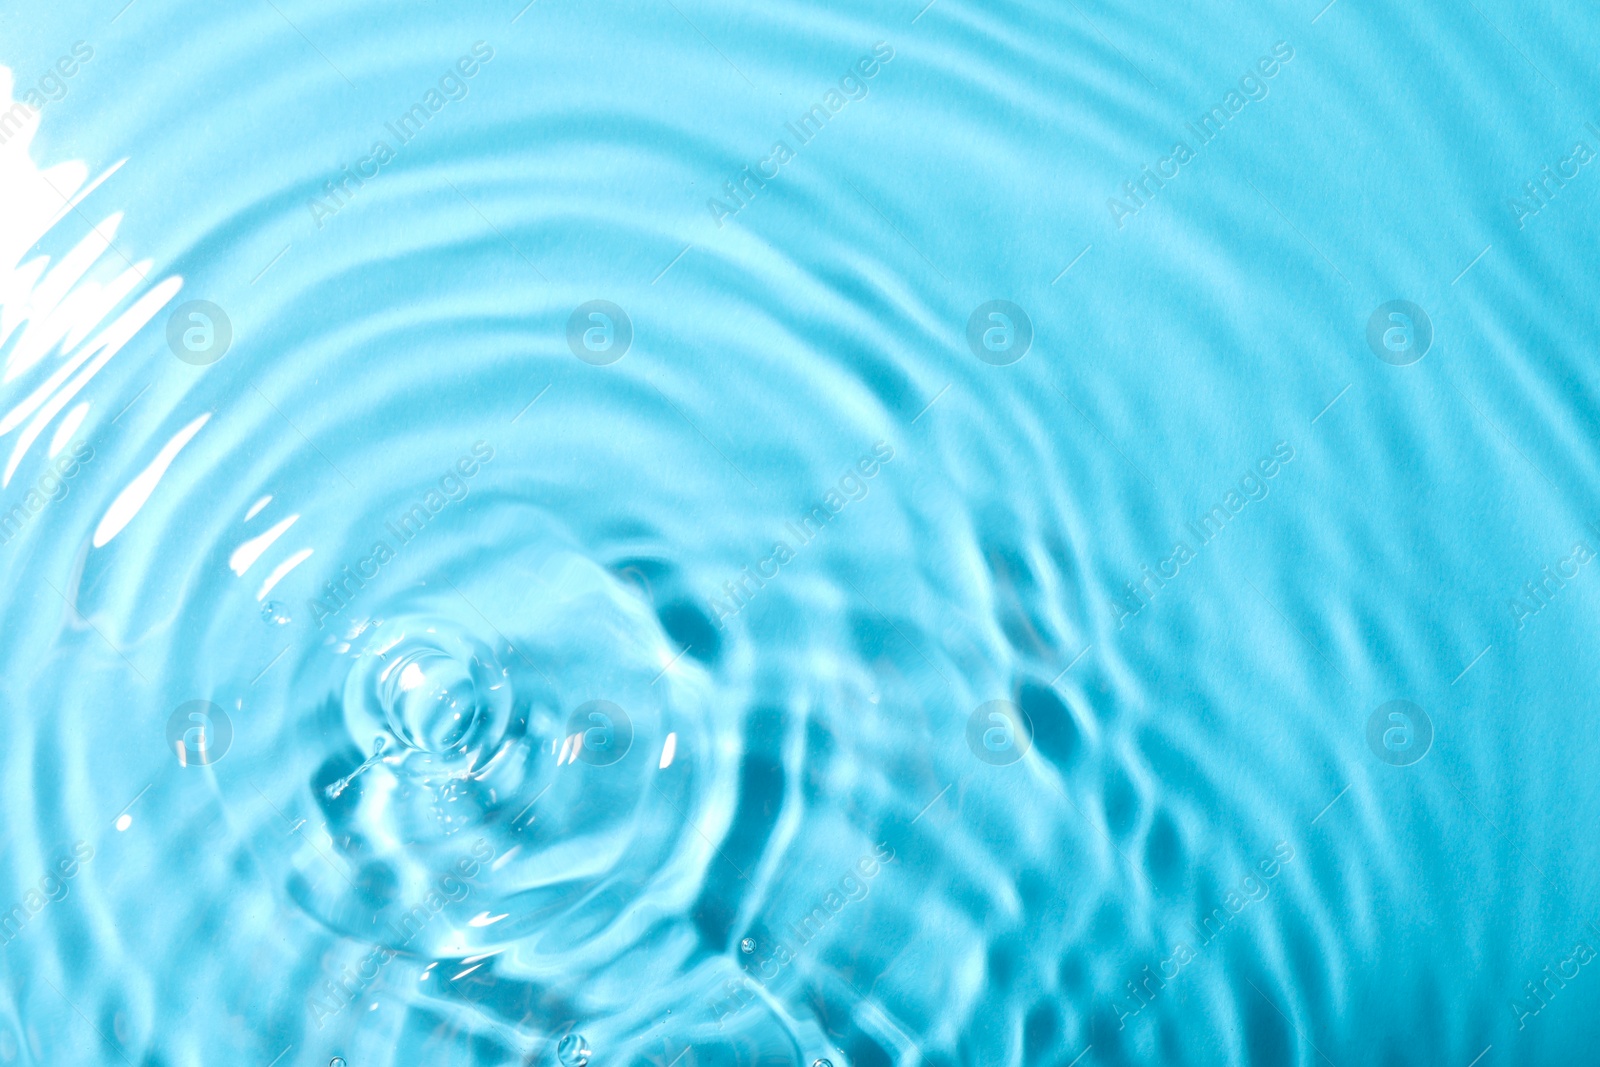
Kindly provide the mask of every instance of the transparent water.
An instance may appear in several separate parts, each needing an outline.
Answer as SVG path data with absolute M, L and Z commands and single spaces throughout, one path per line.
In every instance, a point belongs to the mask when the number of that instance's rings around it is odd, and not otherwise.
M 1335 4 L 891 3 L 749 7 L 713 3 L 61 3 L 0 14 L 0 165 L 0 781 L 0 1064 L 868 1066 L 1571 1063 L 1597 1042 L 1595 641 L 1600 455 L 1595 439 L 1597 20 L 1581 6 Z

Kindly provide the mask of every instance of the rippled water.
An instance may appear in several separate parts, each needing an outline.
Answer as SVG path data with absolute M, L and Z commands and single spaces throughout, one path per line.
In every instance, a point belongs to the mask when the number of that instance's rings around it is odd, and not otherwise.
M 1152 10 L 1110 2 L 742 7 L 712 3 L 198 4 L 65 2 L 0 14 L 0 697 L 6 826 L 0 836 L 0 1063 L 867 1067 L 960 1065 L 1577 1063 L 1600 1039 L 1597 736 L 1589 703 L 1600 530 L 1595 232 L 1600 123 L 1594 13 L 1484 1 L 1420 8 L 1364 0 Z

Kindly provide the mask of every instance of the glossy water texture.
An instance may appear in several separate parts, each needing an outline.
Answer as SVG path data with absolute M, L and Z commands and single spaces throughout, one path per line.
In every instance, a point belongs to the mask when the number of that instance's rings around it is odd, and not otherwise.
M 710 0 L 22 4 L 0 14 L 0 1042 L 0 1064 L 697 1067 L 1579 1063 L 1600 1041 L 1595 608 L 1600 607 L 1596 224 L 1600 224 L 1600 20 L 1582 5 L 1204 2 L 1161 9 L 1115 1 L 731 5 Z

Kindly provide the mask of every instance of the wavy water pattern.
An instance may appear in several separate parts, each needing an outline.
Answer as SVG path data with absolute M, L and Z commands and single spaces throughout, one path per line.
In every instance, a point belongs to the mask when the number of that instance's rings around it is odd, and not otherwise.
M 1103 2 L 746 7 L 717 2 L 196 5 L 140 0 L 113 11 L 72 0 L 7 16 L 0 58 L 0 763 L 0 1064 L 893 1067 L 1571 1063 L 1595 1043 L 1600 886 L 1583 830 L 1600 809 L 1587 691 L 1600 522 L 1594 247 L 1600 130 L 1593 13 L 1484 3 L 1411 9 L 1362 1 L 1156 10 Z

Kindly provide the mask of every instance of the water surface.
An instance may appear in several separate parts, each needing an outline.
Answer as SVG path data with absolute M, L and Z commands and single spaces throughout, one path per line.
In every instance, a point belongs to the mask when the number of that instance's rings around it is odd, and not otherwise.
M 1420 8 L 1364 0 L 1152 10 L 1115 2 L 744 7 L 700 1 L 207 6 L 138 0 L 118 10 L 72 0 L 0 14 L 0 771 L 8 815 L 0 839 L 0 1063 L 854 1067 L 1566 1063 L 1595 1045 L 1600 875 L 1586 829 L 1600 813 L 1592 690 L 1600 500 L 1594 363 L 1600 23 L 1584 10 L 1528 11 L 1497 0 Z

